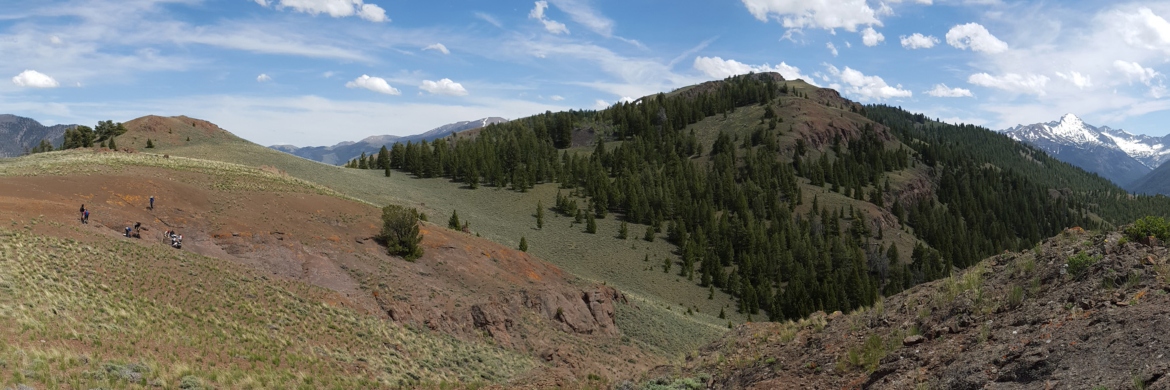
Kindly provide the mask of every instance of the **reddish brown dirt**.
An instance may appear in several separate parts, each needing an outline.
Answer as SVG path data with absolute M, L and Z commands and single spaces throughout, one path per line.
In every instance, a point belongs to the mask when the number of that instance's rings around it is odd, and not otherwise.
M 552 265 L 523 253 L 470 235 L 423 223 L 425 256 L 412 263 L 390 255 L 373 239 L 380 227 L 380 211 L 375 207 L 329 196 L 294 192 L 227 192 L 211 190 L 214 179 L 202 174 L 132 166 L 116 172 L 78 176 L 0 177 L 0 223 L 32 226 L 35 233 L 81 240 L 131 240 L 142 245 L 163 245 L 162 232 L 171 228 L 184 235 L 184 250 L 237 262 L 274 277 L 310 283 L 336 292 L 334 304 L 408 325 L 443 332 L 473 342 L 486 342 L 530 354 L 546 364 L 521 380 L 549 385 L 569 385 L 592 373 L 609 378 L 628 377 L 663 360 L 622 341 L 614 316 L 614 304 L 624 304 L 625 296 L 611 288 L 582 282 Z M 140 239 L 122 237 L 122 229 L 139 221 L 145 226 Z M 91 211 L 89 225 L 79 224 L 79 207 L 84 203 Z M 150 195 L 156 196 L 155 210 L 148 209 Z

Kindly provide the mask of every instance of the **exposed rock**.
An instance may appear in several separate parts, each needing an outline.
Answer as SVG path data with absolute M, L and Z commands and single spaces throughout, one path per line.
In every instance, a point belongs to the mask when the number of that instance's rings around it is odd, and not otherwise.
M 913 335 L 903 338 L 903 345 L 910 346 L 917 345 L 925 341 L 924 336 L 918 335 Z

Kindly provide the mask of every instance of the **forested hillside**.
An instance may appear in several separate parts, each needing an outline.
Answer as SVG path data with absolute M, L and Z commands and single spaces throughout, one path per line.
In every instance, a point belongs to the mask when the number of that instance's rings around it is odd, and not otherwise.
M 662 235 L 677 247 L 677 262 L 664 262 L 662 269 L 693 281 L 698 287 L 723 290 L 737 298 L 740 311 L 777 320 L 803 317 L 815 311 L 844 311 L 873 303 L 880 294 L 892 294 L 916 284 L 949 275 L 954 267 L 965 267 L 990 254 L 1029 247 L 1069 226 L 1097 227 L 1103 223 L 1120 223 L 1150 212 L 1166 199 L 1133 198 L 1108 182 L 984 129 L 935 123 L 891 107 L 859 105 L 839 97 L 836 92 L 782 79 L 778 74 L 754 74 L 707 83 L 614 106 L 604 110 L 547 113 L 487 127 L 476 134 L 398 146 L 381 154 L 350 162 L 350 167 L 404 171 L 419 177 L 445 177 L 472 189 L 484 185 L 525 191 L 536 183 L 558 182 L 566 194 L 557 197 L 553 210 L 584 221 L 611 217 L 646 226 L 630 234 L 652 241 Z M 591 148 L 576 147 L 585 129 L 597 137 Z M 902 238 L 901 248 L 891 236 Z

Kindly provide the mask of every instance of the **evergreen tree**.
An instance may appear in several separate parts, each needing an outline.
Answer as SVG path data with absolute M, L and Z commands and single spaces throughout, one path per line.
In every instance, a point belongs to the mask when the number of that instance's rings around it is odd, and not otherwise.
M 519 243 L 518 249 L 523 252 L 527 252 L 528 248 L 528 245 L 525 237 L 522 236 L 522 237 Z
M 149 148 L 155 148 L 155 147 L 151 139 L 148 138 L 146 144 L 145 148 L 151 149 Z
M 625 240 L 628 238 L 628 226 L 627 222 L 623 221 L 622 221 L 620 225 L 619 232 L 617 236 L 618 239 Z
M 453 212 L 450 218 L 448 223 L 448 227 L 453 230 L 461 230 L 461 223 L 456 211 L 453 210 Z
M 586 218 L 586 232 L 591 234 L 595 234 L 597 230 L 596 220 L 593 214 L 589 213 Z
M 382 215 L 383 223 L 382 230 L 377 239 L 387 246 L 388 254 L 400 256 L 409 261 L 413 261 L 423 255 L 423 249 L 419 244 L 422 239 L 418 226 L 420 215 L 416 209 L 393 205 L 384 206 Z
M 113 137 L 110 137 L 108 145 L 109 149 L 116 151 L 117 151 L 117 146 Z
M 643 239 L 648 242 L 653 242 L 655 237 L 655 232 L 653 226 L 648 226 L 645 232 Z
M 538 201 L 535 217 L 536 217 L 537 229 L 543 229 L 544 217 L 544 210 L 542 201 Z

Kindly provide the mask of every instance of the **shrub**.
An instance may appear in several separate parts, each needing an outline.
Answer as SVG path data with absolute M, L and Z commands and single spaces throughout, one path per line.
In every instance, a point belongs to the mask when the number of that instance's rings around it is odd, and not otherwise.
M 1100 255 L 1090 256 L 1085 252 L 1080 252 L 1068 259 L 1067 262 L 1068 273 L 1075 278 L 1079 277 L 1090 267 L 1098 261 L 1101 257 Z
M 1125 228 L 1124 232 L 1131 241 L 1141 241 L 1148 237 L 1152 236 L 1163 242 L 1170 241 L 1170 224 L 1163 217 L 1147 216 L 1136 221 L 1131 225 Z
M 423 254 L 423 250 L 419 244 L 422 238 L 418 226 L 420 217 L 417 209 L 393 205 L 389 205 L 383 208 L 383 226 L 379 238 L 387 247 L 389 254 L 399 256 L 409 261 L 417 259 Z
M 528 248 L 528 245 L 525 237 L 522 237 L 519 243 L 518 249 L 523 252 L 527 252 Z

